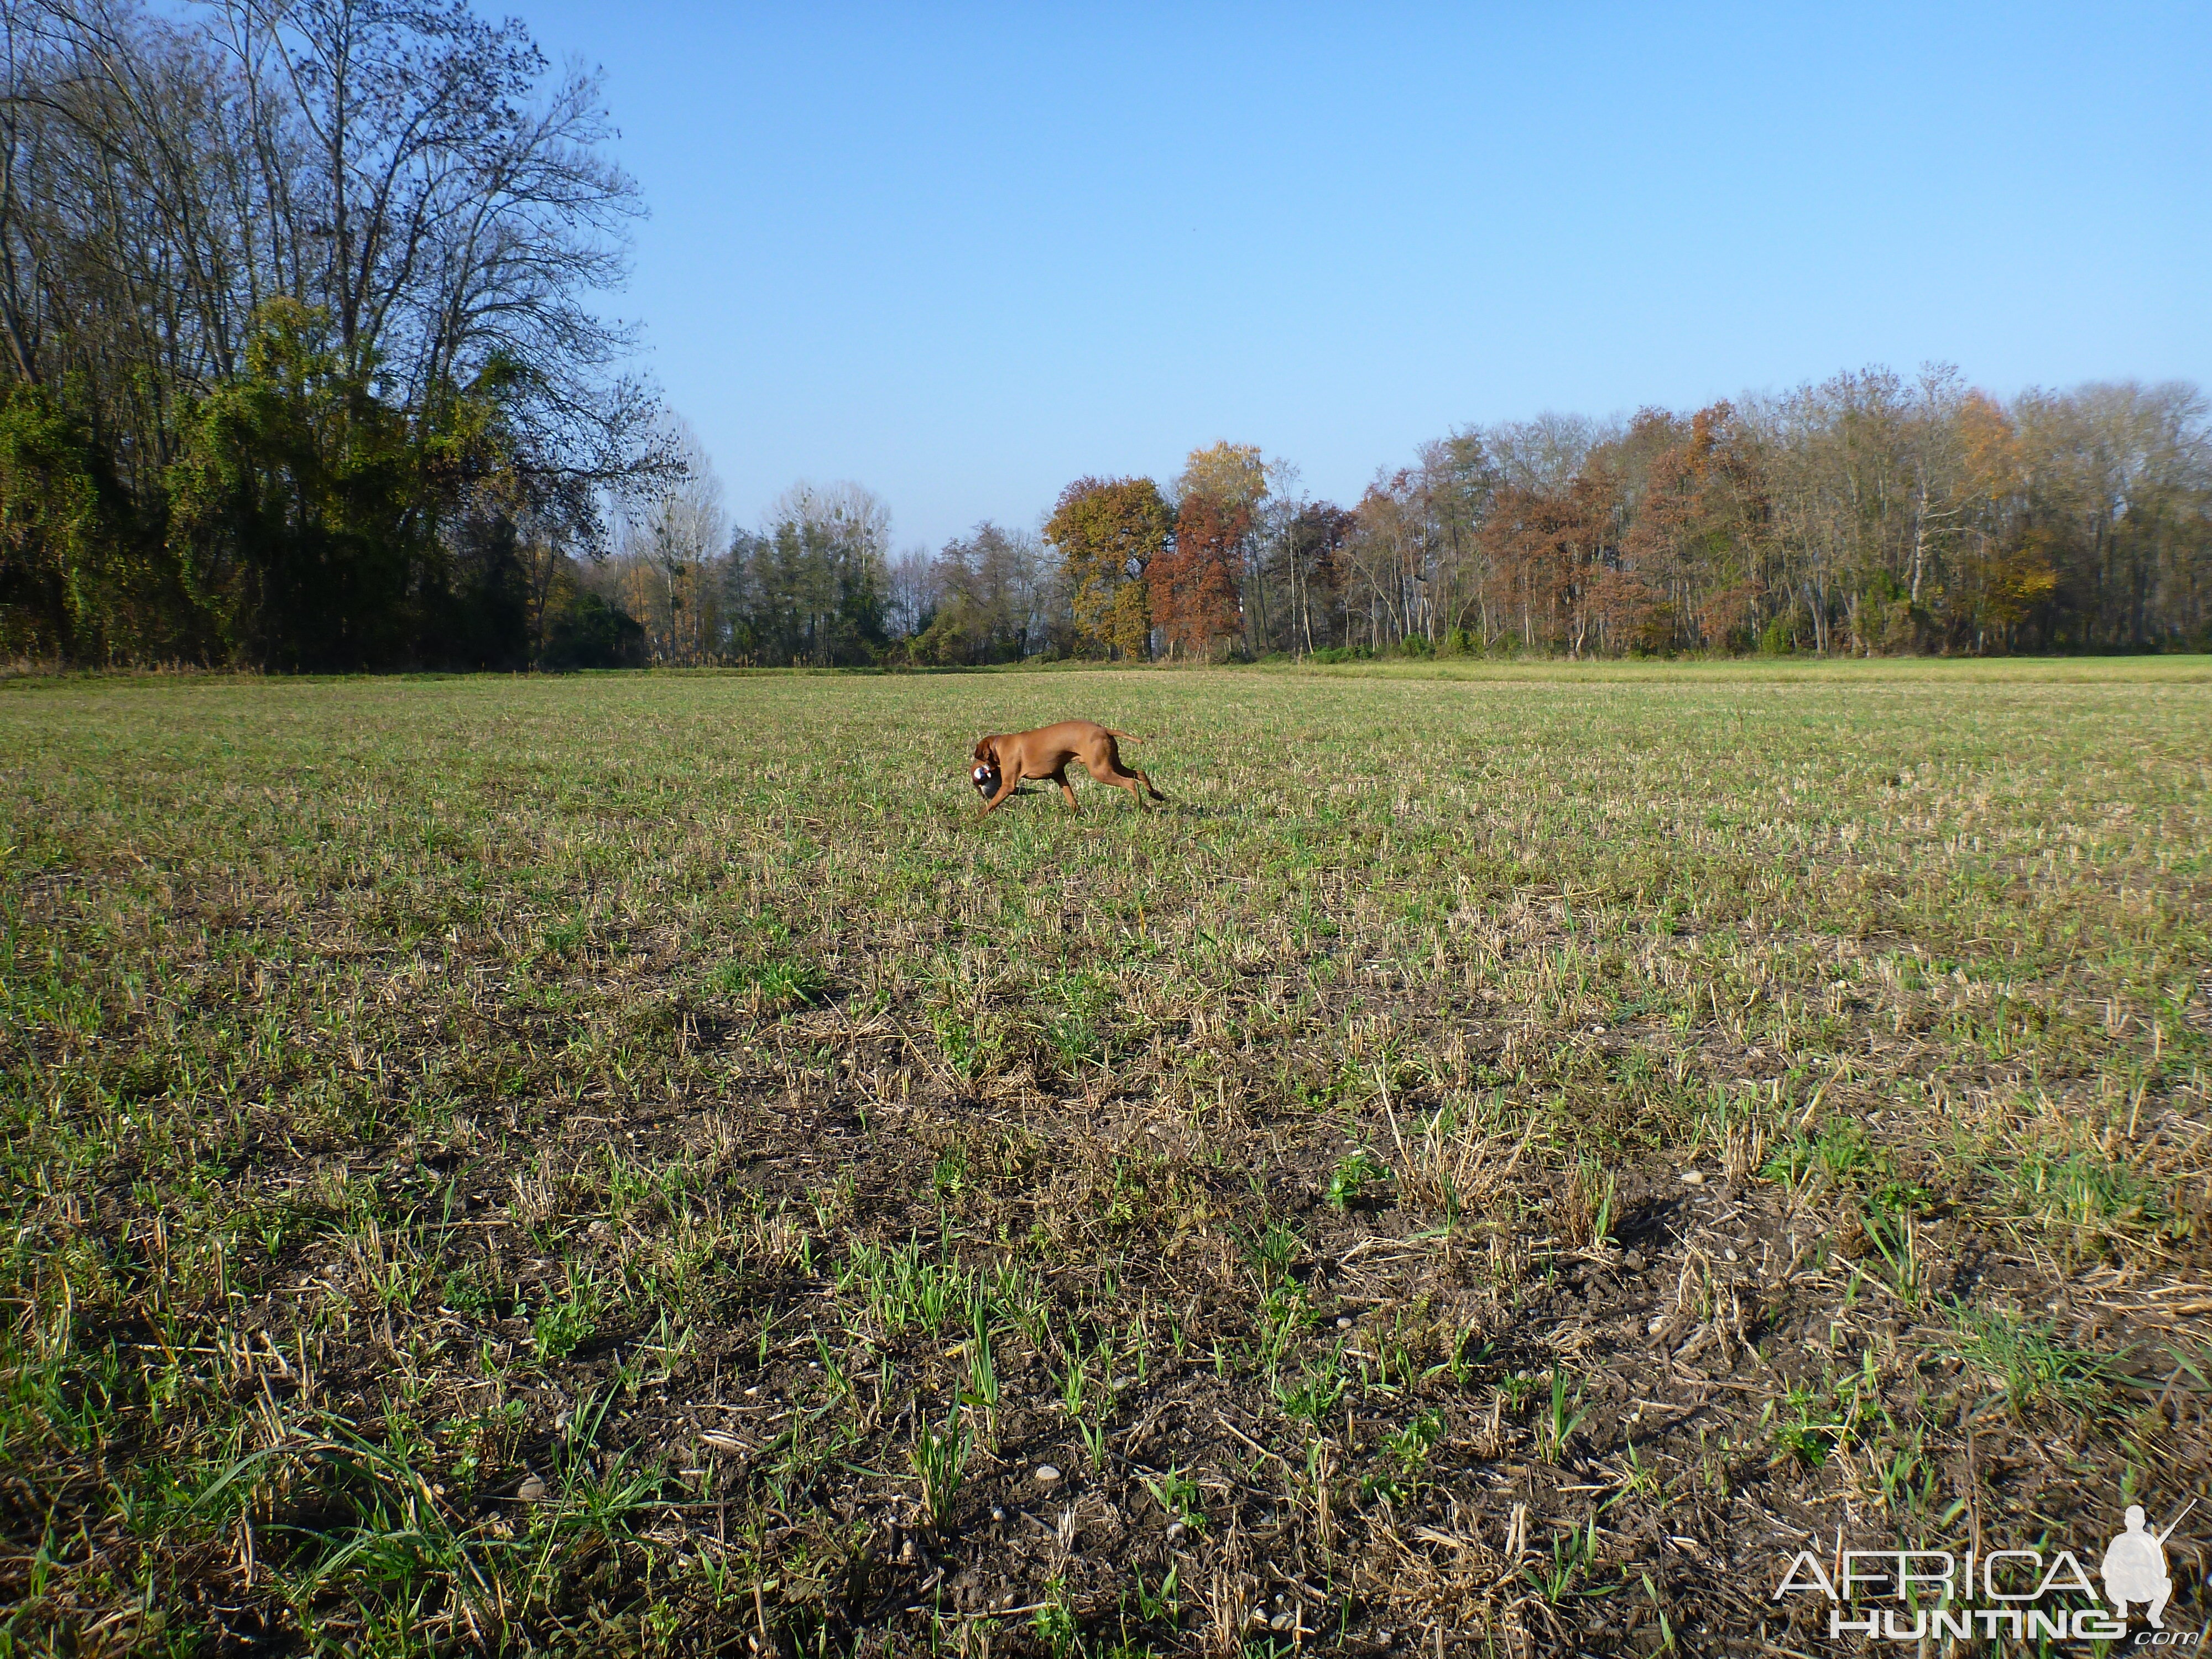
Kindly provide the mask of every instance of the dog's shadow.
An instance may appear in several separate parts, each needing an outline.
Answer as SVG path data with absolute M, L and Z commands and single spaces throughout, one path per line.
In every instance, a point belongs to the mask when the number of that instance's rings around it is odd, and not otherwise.
M 1181 798 L 1146 803 L 1143 809 L 1148 813 L 1164 812 L 1178 818 L 1214 819 L 1234 814 Z M 1016 799 L 1044 796 L 1058 798 L 1058 787 L 1043 781 L 1033 782 L 1026 781 L 1018 784 L 1004 805 Z M 1101 804 L 1091 797 L 1096 793 L 1110 798 L 1103 804 L 1109 808 L 1119 792 L 1108 787 L 1103 790 L 1079 792 L 1086 817 L 1102 809 Z
M 1142 810 L 1145 817 L 1163 816 L 1179 820 L 1219 818 L 1233 815 L 1218 809 L 1181 800 L 1146 803 Z M 1085 798 L 1081 806 L 1081 817 L 1089 818 L 1115 811 L 1118 803 L 1110 798 L 1114 792 L 1108 791 L 1105 802 Z M 1018 787 L 1000 810 L 1019 798 L 1034 796 L 1051 797 L 1057 805 L 1057 788 Z M 1073 817 L 1065 806 L 1060 805 L 1058 816 Z

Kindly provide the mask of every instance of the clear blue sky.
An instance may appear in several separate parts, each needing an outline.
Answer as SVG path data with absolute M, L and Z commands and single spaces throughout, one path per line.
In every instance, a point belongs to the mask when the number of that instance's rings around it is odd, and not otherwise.
M 1031 526 L 1067 480 L 1084 472 L 1173 474 L 1188 448 L 1225 436 L 1300 463 L 1309 491 L 1351 502 L 1374 471 L 1455 426 L 1559 410 L 1680 407 L 1869 364 L 1949 360 L 1993 392 L 2124 376 L 2212 382 L 2212 6 L 1603 8 L 767 6 L 512 0 L 549 52 L 604 66 L 623 161 L 647 195 L 633 284 L 613 307 L 646 325 L 648 366 L 711 449 L 741 524 L 794 479 L 855 478 L 888 499 L 900 543 L 938 543 L 985 517 Z

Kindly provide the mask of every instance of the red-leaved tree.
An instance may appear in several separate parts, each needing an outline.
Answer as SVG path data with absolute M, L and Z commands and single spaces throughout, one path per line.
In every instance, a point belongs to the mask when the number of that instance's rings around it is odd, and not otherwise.
M 1153 623 L 1160 630 L 1170 654 L 1206 659 L 1218 642 L 1237 637 L 1243 626 L 1240 602 L 1243 575 L 1243 545 L 1252 517 L 1248 505 L 1224 506 L 1208 495 L 1194 491 L 1184 497 L 1177 515 L 1173 548 L 1155 559 L 1148 573 Z

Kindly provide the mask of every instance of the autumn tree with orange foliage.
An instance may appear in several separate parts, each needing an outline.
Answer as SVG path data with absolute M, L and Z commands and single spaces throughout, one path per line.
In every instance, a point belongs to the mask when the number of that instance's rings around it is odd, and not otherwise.
M 1173 545 L 1156 563 L 1149 587 L 1153 621 L 1170 654 L 1209 659 L 1218 645 L 1240 639 L 1243 631 L 1243 593 L 1246 572 L 1246 544 L 1257 505 L 1267 494 L 1267 473 L 1258 447 L 1222 441 L 1192 451 L 1176 483 L 1179 498 Z
M 1758 542 L 1753 532 L 1760 507 L 1757 468 L 1731 404 L 1724 400 L 1694 412 L 1687 422 L 1662 410 L 1639 412 L 1626 441 L 1632 449 L 1641 442 L 1650 453 L 1643 483 L 1621 542 L 1625 564 L 1646 597 L 1644 609 L 1620 614 L 1620 643 L 1629 649 L 1662 650 L 1680 641 L 1694 647 L 1750 647 L 1750 623 L 1765 586 L 1753 552 Z
M 1148 574 L 1167 548 L 1175 520 L 1154 481 L 1148 477 L 1100 478 L 1085 477 L 1065 488 L 1044 530 L 1045 538 L 1060 553 L 1070 592 L 1070 606 L 1077 631 L 1094 647 L 1137 661 L 1147 657 L 1152 606 L 1147 595 Z
M 1154 563 L 1150 589 L 1153 620 L 1170 655 L 1207 659 L 1218 643 L 1237 637 L 1243 626 L 1240 598 L 1243 573 L 1243 540 L 1250 526 L 1250 509 L 1242 505 L 1225 507 L 1208 495 L 1194 492 L 1185 496 L 1178 511 L 1172 548 Z

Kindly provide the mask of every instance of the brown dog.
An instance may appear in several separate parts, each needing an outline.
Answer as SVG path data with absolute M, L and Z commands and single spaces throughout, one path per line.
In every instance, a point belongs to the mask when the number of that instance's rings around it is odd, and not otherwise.
M 978 816 L 985 815 L 1012 795 L 1024 779 L 1048 779 L 1059 784 L 1072 810 L 1081 811 L 1065 772 L 1071 761 L 1079 760 L 1096 781 L 1128 790 L 1141 810 L 1147 791 L 1155 800 L 1166 800 L 1143 772 L 1122 766 L 1116 740 L 1130 735 L 1085 720 L 1068 720 L 1024 732 L 988 736 L 979 740 L 973 753 L 978 767 L 973 780 L 986 797 Z

